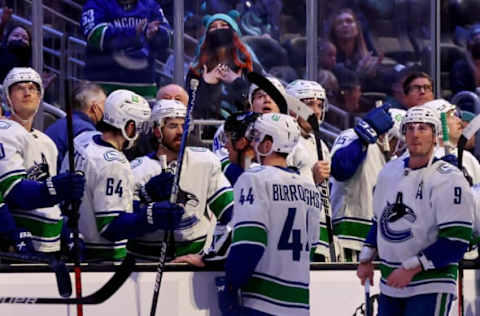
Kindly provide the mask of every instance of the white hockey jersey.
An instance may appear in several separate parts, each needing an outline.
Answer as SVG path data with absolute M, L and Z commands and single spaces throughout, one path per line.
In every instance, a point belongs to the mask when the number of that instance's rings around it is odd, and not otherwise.
M 463 159 L 462 163 L 468 174 L 472 179 L 474 184 L 480 183 L 480 165 L 477 159 L 469 151 L 465 150 L 463 152 Z M 445 156 L 445 148 L 437 146 L 435 149 L 435 157 L 440 158 Z M 452 155 L 458 156 L 458 152 L 457 147 L 450 151 Z
M 39 181 L 44 181 L 45 179 L 56 175 L 57 166 L 56 168 L 58 151 L 52 140 L 46 134 L 34 129 L 30 133 L 22 126 L 13 120 L 3 119 L 0 123 L 0 192 L 4 197 L 8 196 L 11 189 L 23 178 Z M 63 221 L 59 207 L 56 205 L 51 207 L 28 210 L 15 209 L 9 208 L 15 219 L 17 226 L 25 228 L 32 233 L 32 239 L 34 247 L 37 251 L 46 252 L 60 251 L 60 235 Z
M 450 293 L 456 296 L 456 283 L 458 263 L 451 263 L 441 268 L 435 268 L 432 263 L 427 270 L 419 272 L 405 288 L 394 288 L 386 285 L 386 280 L 392 271 L 400 266 L 407 259 L 418 254 L 433 243 L 440 237 L 468 244 L 472 234 L 472 212 L 474 204 L 471 188 L 460 171 L 449 164 L 441 160 L 434 162 L 431 166 L 412 170 L 405 166 L 405 158 L 400 158 L 388 163 L 379 175 L 373 199 L 374 219 L 377 223 L 377 246 L 380 263 L 381 278 L 380 289 L 386 295 L 394 297 L 409 297 L 415 295 L 430 293 Z
M 176 256 L 192 253 L 199 253 L 205 248 L 207 239 L 213 232 L 216 222 L 213 217 L 221 218 L 226 210 L 233 205 L 233 191 L 230 184 L 222 172 L 219 159 L 208 149 L 196 147 L 186 147 L 180 178 L 180 194 L 187 198 L 184 215 L 179 226 L 174 232 L 174 239 L 176 243 Z M 137 238 L 129 243 L 128 251 L 140 257 L 146 259 L 155 259 L 159 256 L 161 243 L 164 238 L 164 231 L 160 230 Z M 136 191 L 154 176 L 163 173 L 160 163 L 154 155 L 137 158 L 131 162 Z M 169 167 L 175 169 L 171 162 Z
M 102 140 L 100 135 L 90 135 L 83 133 L 75 137 L 75 169 L 84 172 L 86 180 L 85 190 L 79 210 L 80 214 L 79 223 L 79 231 L 83 235 L 86 247 L 85 252 L 86 259 L 98 259 L 115 261 L 122 260 L 126 253 L 126 247 L 127 239 L 114 242 L 102 237 L 101 234 L 115 218 L 123 212 L 133 212 L 133 178 L 129 163 L 124 154 Z M 62 170 L 68 169 L 68 165 L 64 159 Z M 90 137 L 89 141 L 83 137 Z
M 342 247 L 358 250 L 360 250 L 371 226 L 371 220 L 373 215 L 372 208 L 372 197 L 378 174 L 386 162 L 384 155 L 377 144 L 369 144 L 366 156 L 364 160 L 351 178 L 345 181 L 338 181 L 331 177 L 331 201 L 334 230 L 334 234 L 337 236 Z M 342 132 L 337 138 L 332 149 L 331 155 L 333 156 L 336 151 L 347 146 L 359 137 L 352 128 Z
M 309 315 L 309 292 L 310 248 L 319 244 L 319 223 L 321 208 L 320 194 L 311 180 L 291 171 L 271 166 L 261 166 L 255 168 L 251 168 L 241 175 L 234 187 L 235 200 L 232 224 L 234 228 L 231 247 L 244 244 L 254 244 L 264 247 L 265 251 L 248 282 L 242 289 L 243 305 L 258 310 L 274 315 Z

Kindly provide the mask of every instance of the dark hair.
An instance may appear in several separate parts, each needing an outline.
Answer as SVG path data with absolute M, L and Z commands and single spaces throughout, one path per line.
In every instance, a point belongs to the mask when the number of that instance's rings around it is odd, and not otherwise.
M 234 142 L 245 136 L 245 134 L 248 128 L 260 115 L 259 113 L 249 112 L 237 112 L 230 115 L 226 120 L 224 125 L 224 129 L 225 133 L 230 133 L 233 141 Z
M 20 24 L 15 23 L 11 25 L 10 25 L 8 29 L 6 30 L 5 35 L 3 39 L 3 45 L 5 46 L 11 33 L 17 28 L 21 28 L 25 30 L 27 32 L 29 39 L 29 44 L 31 48 L 32 46 L 32 36 L 29 30 L 24 26 Z
M 412 73 L 406 77 L 403 83 L 403 90 L 405 95 L 407 95 L 409 91 L 411 82 L 419 78 L 427 78 L 432 86 L 433 88 L 433 79 L 426 73 L 417 71 Z

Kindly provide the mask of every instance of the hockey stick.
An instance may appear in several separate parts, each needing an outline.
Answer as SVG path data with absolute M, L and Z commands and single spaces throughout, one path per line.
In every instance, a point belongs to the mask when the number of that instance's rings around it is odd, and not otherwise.
M 0 297 L 0 304 L 63 304 L 76 304 L 93 305 L 102 303 L 111 297 L 124 283 L 128 278 L 135 266 L 135 258 L 132 256 L 127 254 L 121 265 L 119 266 L 114 274 L 108 282 L 98 290 L 90 295 L 80 298 L 48 298 L 36 297 L 14 296 L 4 296 Z
M 80 251 L 79 226 L 78 222 L 79 216 L 79 201 L 71 200 L 71 211 L 67 213 L 69 217 L 68 219 L 69 225 L 73 233 L 74 243 L 73 249 L 74 253 L 74 264 L 75 286 L 76 299 L 80 299 L 82 296 L 81 272 L 80 261 L 81 256 Z M 67 129 L 68 151 L 69 168 L 72 175 L 75 174 L 74 157 L 74 142 L 73 125 L 72 106 L 69 97 L 68 81 L 66 87 L 67 92 L 66 95 L 66 113 Z M 77 304 L 77 316 L 83 316 L 83 307 L 81 304 Z
M 188 104 L 184 123 L 183 130 L 179 151 L 177 158 L 177 165 L 170 197 L 170 203 L 177 203 L 177 199 L 179 194 L 180 176 L 182 168 L 185 149 L 188 136 L 192 112 L 195 105 L 196 94 L 199 83 L 198 79 L 192 79 L 190 82 L 190 86 L 192 90 L 192 98 Z M 166 232 L 166 237 L 162 245 L 160 253 L 159 263 L 157 267 L 157 272 L 154 287 L 150 316 L 155 316 L 163 273 L 166 258 L 167 246 L 173 231 Z
M 365 316 L 372 316 L 372 312 L 371 307 L 372 307 L 370 303 L 370 281 L 368 277 L 365 280 L 364 286 L 365 292 Z
M 458 168 L 463 172 L 463 152 L 466 144 L 469 139 L 474 136 L 474 135 L 480 128 L 480 115 L 477 115 L 464 129 L 461 135 L 457 144 L 457 148 L 458 152 L 457 151 L 458 161 Z M 459 316 L 464 316 L 464 293 L 463 270 L 462 259 L 459 263 L 458 288 L 458 295 L 459 299 L 458 312 Z
M 255 72 L 248 72 L 247 75 L 247 79 L 252 83 L 256 85 L 263 90 L 270 96 L 280 109 L 280 113 L 288 114 L 288 105 L 284 95 L 265 77 Z
M 54 271 L 56 278 L 57 286 L 60 296 L 65 297 L 69 297 L 72 293 L 71 281 L 69 273 L 64 262 L 60 261 L 53 257 L 49 257 L 41 256 L 34 254 L 8 253 L 10 252 L 0 252 L 0 258 L 15 260 L 33 263 L 46 263 Z
M 329 189 L 328 185 L 328 181 L 326 179 L 318 185 L 320 193 L 321 199 L 322 204 L 325 211 L 326 224 L 327 232 L 329 240 L 329 246 L 330 258 L 333 263 L 337 261 L 334 239 L 333 225 L 331 218 L 331 209 Z M 323 155 L 321 139 L 318 120 L 315 114 L 309 116 L 307 121 L 311 126 L 315 137 L 318 160 L 323 160 Z

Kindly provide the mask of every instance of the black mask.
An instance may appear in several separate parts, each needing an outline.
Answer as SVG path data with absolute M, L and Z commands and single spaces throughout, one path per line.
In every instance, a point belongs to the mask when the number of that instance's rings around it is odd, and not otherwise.
M 480 42 L 475 42 L 471 47 L 471 52 L 473 59 L 480 59 Z
M 12 40 L 7 43 L 7 48 L 10 53 L 16 57 L 19 61 L 24 62 L 29 62 L 31 55 L 31 50 L 30 46 L 23 41 L 21 40 Z
M 232 43 L 233 35 L 233 31 L 229 28 L 227 29 L 218 29 L 207 33 L 207 40 L 210 48 L 216 48 L 228 45 Z

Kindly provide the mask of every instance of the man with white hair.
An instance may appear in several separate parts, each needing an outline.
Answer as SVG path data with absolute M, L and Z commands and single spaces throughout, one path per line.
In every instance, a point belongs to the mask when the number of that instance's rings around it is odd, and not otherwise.
M 31 231 L 34 250 L 45 254 L 60 251 L 60 235 L 62 227 L 62 217 L 58 202 L 80 199 L 83 193 L 85 180 L 83 176 L 69 173 L 57 174 L 57 150 L 55 145 L 49 137 L 32 127 L 34 118 L 42 100 L 44 91 L 42 81 L 38 73 L 33 68 L 14 68 L 6 75 L 3 85 L 5 100 L 10 110 L 10 116 L 5 119 L 0 120 L 0 162 L 0 194 L 8 205 L 18 227 L 26 231 L 24 235 L 26 244 L 30 242 L 28 235 Z M 21 238 L 14 226 L 8 229 L 12 234 L 9 238 L 15 243 Z M 12 221 L 2 221 L 2 225 L 6 225 Z
M 185 204 L 185 213 L 173 234 L 175 251 L 173 256 L 180 256 L 190 254 L 198 254 L 208 247 L 207 241 L 212 235 L 216 222 L 224 227 L 231 220 L 233 205 L 233 191 L 229 182 L 222 172 L 219 159 L 211 152 L 204 148 L 188 146 L 185 150 L 179 185 L 179 203 Z M 148 201 L 155 201 L 169 198 L 173 181 L 173 174 L 176 170 L 186 112 L 185 104 L 175 100 L 159 100 L 153 109 L 151 120 L 153 124 L 153 132 L 158 142 L 156 151 L 131 162 L 136 190 L 136 198 L 143 202 Z M 147 260 L 158 260 L 165 230 L 158 230 L 151 233 L 135 239 L 130 242 L 128 248 L 129 252 L 140 258 Z
M 130 164 L 121 150 L 132 146 L 139 133 L 139 126 L 150 118 L 151 111 L 149 105 L 145 99 L 133 92 L 126 90 L 116 90 L 109 95 L 105 103 L 105 111 L 103 119 L 99 125 L 100 134 L 90 136 L 86 138 L 80 135 L 75 139 L 75 168 L 84 172 L 86 179 L 86 189 L 79 208 L 79 231 L 83 235 L 85 243 L 85 259 L 91 261 L 120 261 L 125 257 L 127 240 L 160 228 L 169 229 L 174 229 L 178 223 L 183 213 L 183 208 L 167 201 L 146 204 L 134 203 L 133 199 L 134 183 Z M 62 169 L 69 168 L 65 159 Z
M 402 120 L 401 129 L 405 137 L 409 156 L 390 161 L 379 174 L 373 198 L 374 221 L 359 257 L 360 263 L 356 272 L 363 285 L 366 281 L 373 285 L 374 271 L 372 261 L 379 256 L 381 276 L 378 314 L 382 316 L 391 315 L 448 315 L 453 300 L 457 292 L 456 282 L 459 262 L 467 249 L 472 236 L 472 211 L 475 207 L 471 188 L 461 172 L 455 167 L 446 162 L 435 157 L 434 152 L 438 137 L 441 133 L 441 124 L 437 112 L 427 106 L 418 106 L 409 109 Z

